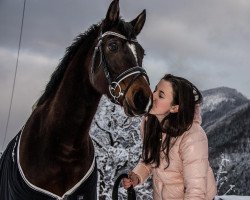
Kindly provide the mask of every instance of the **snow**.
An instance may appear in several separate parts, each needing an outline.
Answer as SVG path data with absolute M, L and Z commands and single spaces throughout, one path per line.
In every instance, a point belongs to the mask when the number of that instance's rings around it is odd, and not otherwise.
M 222 195 L 224 196 L 219 196 L 215 197 L 215 200 L 250 200 L 250 196 L 242 196 L 228 195 Z
M 211 111 L 215 110 L 216 108 L 220 103 L 229 101 L 233 102 L 236 101 L 232 98 L 228 98 L 221 93 L 217 93 L 219 94 L 215 94 L 204 97 L 204 101 L 202 102 L 204 102 L 203 107 L 204 110 Z

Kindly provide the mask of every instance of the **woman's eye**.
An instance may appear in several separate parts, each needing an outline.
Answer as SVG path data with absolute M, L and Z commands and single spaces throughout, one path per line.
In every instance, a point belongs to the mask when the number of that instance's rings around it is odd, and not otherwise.
M 113 42 L 111 43 L 109 43 L 108 48 L 110 51 L 117 51 L 118 47 L 117 43 Z

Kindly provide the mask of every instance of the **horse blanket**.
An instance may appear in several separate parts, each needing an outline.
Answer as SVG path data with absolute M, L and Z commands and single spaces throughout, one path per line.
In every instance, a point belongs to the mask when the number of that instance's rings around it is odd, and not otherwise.
M 3 200 L 97 200 L 97 170 L 96 163 L 95 159 L 94 159 L 91 167 L 88 172 L 72 189 L 68 191 L 61 197 L 58 196 L 50 192 L 37 187 L 30 183 L 25 177 L 20 166 L 18 155 L 19 143 L 21 131 L 8 145 L 0 160 L 0 199 Z

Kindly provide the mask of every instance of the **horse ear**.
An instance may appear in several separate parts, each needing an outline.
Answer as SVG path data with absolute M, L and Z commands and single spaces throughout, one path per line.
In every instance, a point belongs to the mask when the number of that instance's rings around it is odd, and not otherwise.
M 119 5 L 119 0 L 114 0 L 110 5 L 106 15 L 106 21 L 109 22 L 117 22 L 119 18 L 119 10 L 120 12 Z
M 146 10 L 144 9 L 135 19 L 130 22 L 131 24 L 134 28 L 136 35 L 138 35 L 142 29 L 144 25 L 146 18 Z

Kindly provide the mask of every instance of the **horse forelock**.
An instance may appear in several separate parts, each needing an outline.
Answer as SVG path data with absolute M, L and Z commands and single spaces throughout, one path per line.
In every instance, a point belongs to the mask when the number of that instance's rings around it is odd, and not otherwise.
M 66 48 L 66 52 L 64 56 L 61 60 L 59 64 L 56 68 L 54 72 L 52 73 L 51 78 L 46 87 L 44 92 L 38 100 L 36 105 L 40 105 L 44 103 L 51 95 L 55 93 L 59 86 L 62 80 L 66 70 L 69 65 L 69 64 L 73 57 L 77 52 L 81 45 L 84 44 L 84 49 L 83 53 L 86 54 L 92 44 L 93 39 L 95 39 L 91 37 L 95 37 L 93 33 L 99 28 L 100 24 L 94 24 L 85 32 L 78 35 L 70 46 Z M 83 57 L 84 59 L 84 54 Z
M 104 26 L 103 33 L 110 30 L 110 29 L 114 29 L 118 32 L 124 36 L 129 40 L 136 38 L 136 35 L 132 26 L 129 22 L 127 22 L 121 18 L 119 18 L 119 19 L 115 24 L 112 22 L 105 22 L 105 19 L 104 22 Z
M 125 22 L 124 20 L 120 19 L 118 25 L 118 30 L 120 30 L 123 35 L 129 40 L 136 38 L 136 36 L 134 30 L 132 26 L 129 22 Z

